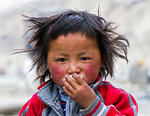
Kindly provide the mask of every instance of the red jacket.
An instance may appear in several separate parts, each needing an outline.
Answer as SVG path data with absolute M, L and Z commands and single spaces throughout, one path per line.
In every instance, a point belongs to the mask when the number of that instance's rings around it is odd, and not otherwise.
M 109 82 L 105 82 L 103 81 L 97 89 L 96 91 L 97 97 L 94 101 L 89 108 L 85 109 L 80 108 L 78 111 L 79 114 L 76 116 L 83 116 L 81 115 L 88 116 L 132 116 L 136 116 L 138 111 L 138 106 L 135 100 L 132 95 L 124 91 L 124 90 L 113 87 Z M 19 113 L 19 116 L 47 116 L 51 114 L 51 116 L 62 116 L 63 114 L 60 107 L 59 106 L 59 102 L 57 97 L 58 95 L 54 96 L 56 95 L 53 96 L 54 93 L 58 94 L 58 92 L 56 92 L 56 88 L 54 83 L 50 81 L 43 84 L 39 87 L 39 92 L 33 95 L 31 99 L 23 106 Z M 71 114 L 69 114 L 69 112 L 67 116 L 71 116 L 71 115 L 75 114 L 75 112 Z M 49 92 L 47 95 L 45 91 Z M 53 97 L 49 97 L 49 95 L 52 95 Z M 50 91 L 52 91 L 53 94 L 51 94 L 51 92 Z M 51 88 L 53 89 L 50 90 L 50 89 Z

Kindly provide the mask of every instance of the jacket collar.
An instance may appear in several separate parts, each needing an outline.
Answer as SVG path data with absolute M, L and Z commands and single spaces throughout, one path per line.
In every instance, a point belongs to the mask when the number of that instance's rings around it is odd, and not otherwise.
M 55 111 L 57 114 L 58 115 L 63 115 L 62 109 L 60 104 L 59 95 L 59 90 L 56 84 L 51 80 L 47 82 L 40 88 L 39 87 L 39 91 L 37 95 L 41 101 L 49 107 L 50 107 L 55 110 Z M 70 115 L 75 113 L 73 112 L 80 112 L 77 110 L 81 109 L 79 107 L 79 105 L 78 105 L 73 101 L 69 99 L 66 105 L 66 107 L 70 109 L 72 111 L 67 112 L 69 116 Z M 101 98 L 101 95 L 96 88 L 99 87 L 100 84 L 102 80 L 103 79 L 99 77 L 100 79 L 95 83 L 90 86 L 95 90 L 95 91 L 97 95 Z
M 63 113 L 61 112 L 61 108 L 59 98 L 59 92 L 57 87 L 51 79 L 50 81 L 46 83 L 43 87 L 41 87 L 37 95 L 40 99 L 41 100 L 48 106 L 52 108 L 56 108 L 54 109 L 60 113 Z

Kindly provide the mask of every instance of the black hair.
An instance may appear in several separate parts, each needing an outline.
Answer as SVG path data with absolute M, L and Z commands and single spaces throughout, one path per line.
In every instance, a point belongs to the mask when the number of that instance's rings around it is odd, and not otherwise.
M 24 51 L 28 52 L 31 57 L 33 61 L 33 65 L 31 66 L 35 67 L 36 65 L 36 71 L 38 75 L 37 79 L 40 79 L 41 84 L 42 83 L 44 82 L 46 77 L 50 75 L 51 75 L 48 68 L 47 63 L 47 57 L 50 46 L 49 42 L 55 40 L 58 36 L 62 35 L 66 35 L 69 33 L 81 32 L 82 33 L 89 37 L 96 38 L 101 52 L 101 58 L 103 63 L 103 67 L 101 70 L 105 79 L 109 74 L 112 78 L 114 71 L 114 62 L 118 59 L 116 58 L 121 58 L 127 61 L 128 63 L 127 52 L 127 48 L 129 44 L 128 40 L 122 35 L 119 35 L 119 34 L 115 32 L 116 27 L 113 22 L 108 22 L 102 17 L 98 15 L 92 14 L 85 11 L 69 10 L 67 10 L 56 14 L 49 17 L 26 17 L 27 21 L 31 22 L 32 26 L 31 24 L 29 31 L 33 30 L 31 31 L 33 32 L 31 36 L 28 40 L 27 46 L 32 44 L 32 48 L 26 48 Z

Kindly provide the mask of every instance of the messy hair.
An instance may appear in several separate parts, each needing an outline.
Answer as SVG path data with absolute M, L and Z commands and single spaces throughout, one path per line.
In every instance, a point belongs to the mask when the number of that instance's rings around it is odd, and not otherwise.
M 27 46 L 32 45 L 32 47 L 30 48 L 26 48 L 25 51 L 28 52 L 31 57 L 33 61 L 33 63 L 32 68 L 36 66 L 36 71 L 38 75 L 37 80 L 40 80 L 41 83 L 45 82 L 46 77 L 51 75 L 48 68 L 47 64 L 47 60 L 48 52 L 50 48 L 50 42 L 57 39 L 58 36 L 62 35 L 66 35 L 70 33 L 80 32 L 84 34 L 88 37 L 96 38 L 98 43 L 101 54 L 102 64 L 103 62 L 103 67 L 101 70 L 100 68 L 102 75 L 106 78 L 109 74 L 112 78 L 114 71 L 114 62 L 119 58 L 126 60 L 128 63 L 127 52 L 127 48 L 129 44 L 128 40 L 122 35 L 121 35 L 116 32 L 115 31 L 116 27 L 113 22 L 108 22 L 102 17 L 98 15 L 92 14 L 85 11 L 67 10 L 56 14 L 49 17 L 26 17 L 27 21 L 31 23 L 30 27 L 28 31 L 32 31 L 32 35 L 28 38 Z

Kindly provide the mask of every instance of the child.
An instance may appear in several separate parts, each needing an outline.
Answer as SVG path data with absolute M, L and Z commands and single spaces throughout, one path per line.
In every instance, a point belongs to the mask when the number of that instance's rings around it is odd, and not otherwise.
M 40 90 L 35 94 L 32 97 L 22 108 L 19 113 L 19 116 L 64 116 L 62 115 L 71 116 L 115 116 L 123 116 L 121 115 L 135 116 L 137 115 L 138 107 L 136 102 L 132 95 L 124 91 L 124 90 L 113 87 L 109 82 L 102 81 L 103 77 L 106 79 L 108 75 L 113 76 L 114 61 L 118 58 L 122 58 L 128 61 L 127 56 L 127 47 L 129 44 L 127 39 L 121 35 L 117 34 L 112 26 L 113 23 L 108 22 L 103 18 L 87 12 L 81 11 L 68 10 L 49 17 L 39 17 L 41 18 L 28 17 L 28 21 L 34 25 L 30 28 L 33 32 L 32 37 L 28 40 L 28 45 L 32 44 L 32 48 L 24 50 L 30 53 L 33 62 L 33 66 L 36 66 L 38 76 L 39 77 L 35 78 L 40 80 L 41 84 L 38 89 Z

